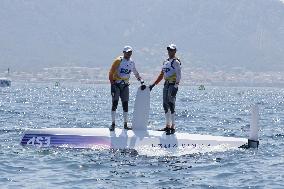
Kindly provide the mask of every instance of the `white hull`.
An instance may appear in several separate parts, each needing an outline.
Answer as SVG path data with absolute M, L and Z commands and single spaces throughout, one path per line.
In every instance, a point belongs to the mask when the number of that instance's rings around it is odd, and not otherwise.
M 248 139 L 244 138 L 225 137 L 219 136 L 182 133 L 176 133 L 173 135 L 167 135 L 163 132 L 150 130 L 144 131 L 128 131 L 120 129 L 116 129 L 115 132 L 110 132 L 108 128 L 47 128 L 45 129 L 32 129 L 25 132 L 20 145 L 26 146 L 49 147 L 63 147 L 86 148 L 94 148 L 99 147 L 115 149 L 137 149 L 142 147 L 153 148 L 177 148 L 188 147 L 213 146 L 224 145 L 237 148 L 247 144 Z

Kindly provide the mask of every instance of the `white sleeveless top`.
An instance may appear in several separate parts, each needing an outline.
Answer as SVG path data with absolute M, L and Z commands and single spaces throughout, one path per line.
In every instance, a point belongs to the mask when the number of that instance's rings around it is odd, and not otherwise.
M 162 69 L 162 70 L 164 74 L 164 79 L 169 81 L 172 82 L 180 82 L 181 76 L 181 66 L 179 60 L 178 61 L 175 57 L 174 59 L 166 59 L 163 64 Z
M 117 69 L 117 73 L 119 77 L 123 80 L 128 81 L 128 80 L 130 77 L 132 71 L 137 79 L 140 78 L 139 74 L 136 69 L 134 61 L 132 59 L 126 60 L 126 59 L 121 57 L 121 61 Z

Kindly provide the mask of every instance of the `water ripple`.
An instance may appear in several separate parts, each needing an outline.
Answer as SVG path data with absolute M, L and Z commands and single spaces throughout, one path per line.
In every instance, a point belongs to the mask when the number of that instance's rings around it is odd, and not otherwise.
M 249 111 L 252 104 L 257 103 L 260 107 L 261 120 L 260 145 L 258 150 L 231 149 L 225 146 L 219 146 L 214 149 L 198 148 L 190 148 L 167 151 L 160 149 L 151 150 L 143 148 L 135 150 L 77 149 L 60 148 L 48 149 L 23 148 L 18 144 L 23 132 L 26 128 L 59 127 L 105 127 L 110 125 L 110 97 L 108 85 L 65 85 L 54 89 L 51 84 L 31 84 L 15 83 L 12 87 L 0 91 L 0 154 L 1 158 L 0 167 L 1 174 L 0 178 L 1 188 L 134 188 L 273 188 L 283 188 L 284 170 L 283 158 L 284 144 L 283 140 L 284 90 L 271 88 L 246 88 L 206 87 L 206 91 L 199 91 L 194 87 L 187 87 L 181 86 L 177 100 L 177 131 L 226 136 L 247 137 L 249 128 L 250 115 Z M 162 86 L 157 86 L 151 93 L 151 99 L 150 128 L 161 128 L 164 124 L 164 116 L 162 104 Z M 129 116 L 131 120 L 136 86 L 130 85 Z M 121 104 L 119 104 L 117 121 L 120 128 L 123 122 Z

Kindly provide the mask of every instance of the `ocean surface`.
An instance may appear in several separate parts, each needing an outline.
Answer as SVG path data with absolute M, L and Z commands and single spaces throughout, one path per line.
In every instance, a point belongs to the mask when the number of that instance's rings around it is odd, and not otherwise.
M 95 85 L 63 83 L 58 87 L 48 83 L 18 83 L 14 82 L 10 88 L 0 88 L 0 189 L 27 188 L 58 188 L 79 188 L 170 188 L 284 188 L 284 88 L 244 88 L 222 87 L 208 87 L 203 91 L 199 91 L 197 86 L 181 86 L 177 96 L 176 121 L 178 132 L 184 132 L 225 136 L 242 137 L 248 137 L 250 118 L 250 109 L 253 104 L 258 104 L 260 111 L 260 144 L 259 149 L 230 149 L 221 147 L 212 149 L 201 148 L 180 150 L 170 154 L 164 150 L 135 152 L 123 150 L 54 148 L 44 149 L 22 147 L 19 143 L 24 131 L 31 128 L 83 127 L 88 128 L 107 127 L 111 124 L 110 115 L 111 102 L 109 85 Z M 162 104 L 162 85 L 158 85 L 151 93 L 151 108 L 149 124 L 149 129 L 155 129 L 164 127 L 164 118 Z M 137 86 L 131 84 L 129 111 L 131 120 Z M 117 121 L 118 127 L 122 127 L 122 107 L 119 103 Z

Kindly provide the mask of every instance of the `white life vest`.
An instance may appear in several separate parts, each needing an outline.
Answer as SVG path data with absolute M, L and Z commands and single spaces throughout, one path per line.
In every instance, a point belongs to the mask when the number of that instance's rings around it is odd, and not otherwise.
M 176 63 L 181 64 L 179 60 L 176 58 L 172 59 L 168 59 L 164 61 L 162 68 L 162 70 L 164 74 L 164 79 L 167 81 L 171 82 L 175 82 L 176 80 L 176 70 L 173 64 L 175 63 L 173 62 L 178 62 Z
M 119 67 L 118 65 L 117 74 L 121 80 L 128 80 L 130 77 L 130 75 L 133 70 L 134 63 L 132 59 L 127 60 L 121 57 L 121 61 Z

